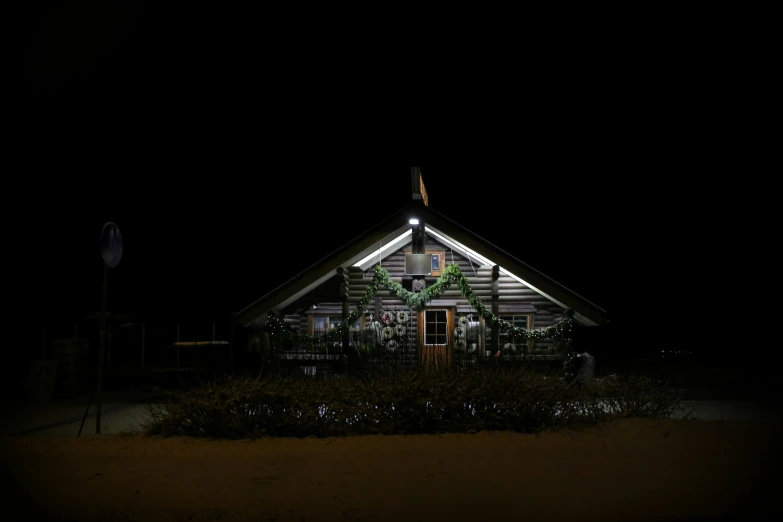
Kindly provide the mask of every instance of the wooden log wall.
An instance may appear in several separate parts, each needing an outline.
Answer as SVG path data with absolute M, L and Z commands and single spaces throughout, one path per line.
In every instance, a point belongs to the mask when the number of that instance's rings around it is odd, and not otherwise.
M 533 328 L 550 326 L 562 318 L 563 309 L 520 282 L 501 272 L 493 282 L 493 267 L 489 265 L 480 265 L 427 237 L 426 250 L 445 250 L 445 266 L 456 263 L 478 297 L 491 311 L 493 303 L 492 295 L 494 286 L 497 292 L 496 310 L 500 315 L 527 313 L 533 314 Z M 337 275 L 319 288 L 312 291 L 287 308 L 286 323 L 297 331 L 307 333 L 307 316 L 314 313 L 341 317 L 353 310 L 366 293 L 374 274 L 376 264 L 365 271 L 354 267 L 339 270 Z M 392 280 L 402 284 L 404 274 L 405 250 L 412 248 L 409 243 L 379 262 L 389 273 Z M 380 298 L 381 310 L 376 310 L 376 300 L 372 300 L 367 308 L 367 313 L 373 313 L 376 320 L 381 312 L 387 310 L 408 310 L 402 300 L 392 296 L 386 288 L 380 287 L 374 296 Z M 456 286 L 443 292 L 439 299 L 455 301 L 458 316 L 475 312 Z M 409 310 L 411 319 L 408 329 L 416 332 L 416 310 Z M 309 309 L 310 302 L 319 302 L 316 312 Z M 549 343 L 538 342 L 537 346 L 544 346 Z
M 341 318 L 343 322 L 347 321 L 349 319 L 351 311 L 348 299 L 350 279 L 348 270 L 342 267 L 337 268 L 340 287 L 339 295 L 342 303 L 341 310 Z M 347 351 L 350 345 L 350 333 L 346 330 L 342 336 L 342 346 L 345 351 Z

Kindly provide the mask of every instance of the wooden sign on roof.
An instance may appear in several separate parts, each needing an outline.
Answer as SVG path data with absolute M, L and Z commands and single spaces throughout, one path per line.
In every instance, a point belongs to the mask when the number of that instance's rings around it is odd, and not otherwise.
M 419 167 L 411 167 L 412 192 L 412 196 L 414 200 L 421 200 L 425 206 L 428 206 L 428 197 L 427 193 Z

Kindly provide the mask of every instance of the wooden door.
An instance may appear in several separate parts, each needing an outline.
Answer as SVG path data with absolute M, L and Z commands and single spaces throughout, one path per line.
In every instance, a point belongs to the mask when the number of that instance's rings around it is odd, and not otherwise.
M 437 370 L 449 367 L 453 364 L 453 336 L 455 312 L 454 308 L 440 307 L 426 308 L 418 313 L 419 364 L 424 368 Z

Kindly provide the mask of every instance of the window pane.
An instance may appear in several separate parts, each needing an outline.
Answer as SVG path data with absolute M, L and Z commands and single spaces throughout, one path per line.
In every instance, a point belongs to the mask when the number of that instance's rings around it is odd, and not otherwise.
M 500 318 L 511 323 L 514 327 L 521 328 L 527 328 L 528 320 L 528 315 L 504 315 Z M 500 333 L 500 339 L 507 339 L 503 342 L 511 342 L 511 336 L 508 331 Z
M 447 333 L 447 325 L 445 321 L 437 323 L 436 328 L 438 337 L 439 336 L 445 336 Z
M 334 329 L 338 327 L 338 326 L 342 324 L 342 320 L 341 316 L 328 317 L 329 321 L 330 329 Z M 355 331 L 360 331 L 361 327 L 361 320 L 357 320 L 351 327 L 350 330 Z
M 322 316 L 314 316 L 313 319 L 313 324 L 315 332 L 325 332 L 327 328 L 328 317 Z
M 425 311 L 425 344 L 430 344 L 445 345 L 447 340 L 447 315 L 445 310 L 434 310 L 430 311 Z

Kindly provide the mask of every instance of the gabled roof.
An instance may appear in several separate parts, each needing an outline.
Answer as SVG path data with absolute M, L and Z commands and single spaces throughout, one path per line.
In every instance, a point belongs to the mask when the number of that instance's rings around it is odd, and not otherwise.
M 502 272 L 523 283 L 564 308 L 571 308 L 575 313 L 575 319 L 583 324 L 598 325 L 606 320 L 606 311 L 443 215 L 418 201 L 413 201 L 377 224 L 372 228 L 271 291 L 236 314 L 236 319 L 242 326 L 248 326 L 255 320 L 272 310 L 281 309 L 335 275 L 339 267 L 359 266 L 365 270 L 387 255 L 393 253 L 410 241 L 411 229 L 408 219 L 415 217 L 424 221 L 426 233 L 438 241 L 465 256 L 486 265 L 499 265 Z

